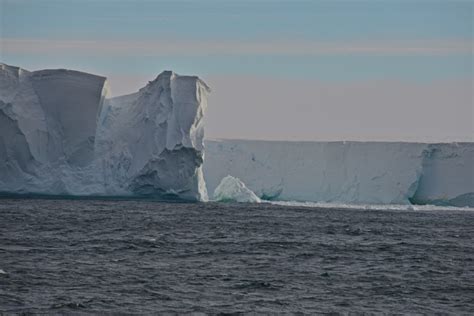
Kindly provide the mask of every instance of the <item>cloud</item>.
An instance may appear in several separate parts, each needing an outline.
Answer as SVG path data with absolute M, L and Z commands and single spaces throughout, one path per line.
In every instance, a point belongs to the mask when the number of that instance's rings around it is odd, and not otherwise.
M 203 56 L 214 55 L 218 56 L 227 55 L 271 55 L 304 56 L 351 55 L 413 56 L 440 56 L 473 54 L 473 42 L 469 40 L 383 40 L 330 42 L 316 41 L 280 41 L 272 40 L 264 41 L 216 40 L 199 41 L 195 40 L 71 40 L 45 39 L 23 39 L 5 38 L 0 41 L 0 47 L 3 53 L 10 54 L 38 54 L 59 55 L 63 54 L 89 56 L 105 55 L 118 56 Z

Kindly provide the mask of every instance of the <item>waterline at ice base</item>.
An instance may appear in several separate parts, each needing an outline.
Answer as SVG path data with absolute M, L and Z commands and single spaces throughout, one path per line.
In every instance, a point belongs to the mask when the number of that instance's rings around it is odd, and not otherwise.
M 199 77 L 178 75 L 166 70 L 136 93 L 113 98 L 107 96 L 107 78 L 71 70 L 46 70 L 30 72 L 17 67 L 0 64 L 0 192 L 4 195 L 30 195 L 98 197 L 124 197 L 205 201 L 214 199 L 212 194 L 224 178 L 230 175 L 240 181 L 237 186 L 223 186 L 223 188 L 246 188 L 256 196 L 250 200 L 291 201 L 315 203 L 332 203 L 336 205 L 419 205 L 430 204 L 449 207 L 474 207 L 474 143 L 340 142 L 289 142 L 242 140 L 204 140 L 204 119 L 210 89 Z M 232 197 L 220 191 L 228 200 Z M 220 105 L 212 104 L 209 110 Z

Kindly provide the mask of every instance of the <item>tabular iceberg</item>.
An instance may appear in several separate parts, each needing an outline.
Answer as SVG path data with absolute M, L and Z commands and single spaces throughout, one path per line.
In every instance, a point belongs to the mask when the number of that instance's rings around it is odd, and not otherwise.
M 207 193 L 202 174 L 203 152 L 203 117 L 207 104 L 207 96 L 210 90 L 204 82 L 195 76 L 180 76 L 170 71 L 165 71 L 139 91 L 130 95 L 107 99 L 107 78 L 71 70 L 45 70 L 32 72 L 0 63 L 0 193 L 20 194 L 127 196 L 150 196 L 160 198 L 176 198 L 190 200 L 207 200 Z
M 355 204 L 430 204 L 474 207 L 474 143 L 431 144 L 421 143 L 371 142 L 295 142 L 239 140 L 206 140 L 206 159 L 204 163 L 204 173 L 208 191 L 212 192 L 223 177 L 229 174 L 239 178 L 259 197 L 269 200 L 327 202 Z
M 206 141 L 206 157 L 204 161 L 203 130 L 203 116 L 207 106 L 208 86 L 196 76 L 180 76 L 167 70 L 134 94 L 107 99 L 107 81 L 105 77 L 69 70 L 44 70 L 32 72 L 16 67 L 0 64 L 0 194 L 28 194 L 98 196 L 144 196 L 203 201 L 207 200 L 207 191 L 214 192 L 219 200 L 221 193 L 246 196 L 247 200 L 257 201 L 258 197 L 269 200 L 354 203 L 359 204 L 438 204 L 474 207 L 474 143 L 429 144 L 423 143 L 345 142 L 290 142 L 229 140 L 221 141 Z M 229 174 L 242 180 L 248 187 L 236 179 L 227 179 L 217 191 L 220 180 Z

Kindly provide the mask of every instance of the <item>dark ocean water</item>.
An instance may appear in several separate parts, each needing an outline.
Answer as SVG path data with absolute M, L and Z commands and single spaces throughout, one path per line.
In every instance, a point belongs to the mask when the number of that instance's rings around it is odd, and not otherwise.
M 258 205 L 161 203 L 148 201 L 54 200 L 12 200 L 2 199 L 0 206 L 0 311 L 6 314 L 17 313 L 71 314 L 92 313 L 131 313 L 138 314 L 163 313 L 314 313 L 435 313 L 474 314 L 474 211 L 372 211 L 291 207 L 262 204 Z

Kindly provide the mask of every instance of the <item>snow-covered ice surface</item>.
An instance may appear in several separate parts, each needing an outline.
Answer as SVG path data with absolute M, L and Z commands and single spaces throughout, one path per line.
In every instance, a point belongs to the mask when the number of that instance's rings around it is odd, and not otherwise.
M 438 144 L 383 142 L 301 142 L 234 140 L 206 140 L 206 158 L 204 164 L 204 173 L 208 191 L 212 192 L 224 176 L 230 174 L 242 180 L 250 190 L 263 199 L 270 200 L 309 202 L 368 205 L 393 204 L 397 205 L 422 204 L 448 205 L 463 207 L 467 206 L 474 207 L 474 143 L 442 143 Z
M 257 203 L 261 202 L 260 198 L 255 195 L 255 193 L 248 189 L 243 182 L 239 179 L 229 175 L 224 177 L 214 191 L 213 195 L 214 201 L 227 202 L 238 202 Z
M 190 200 L 207 200 L 207 193 L 202 174 L 203 152 L 203 117 L 207 104 L 208 86 L 196 76 L 180 76 L 170 71 L 165 71 L 134 94 L 108 99 L 106 78 L 81 72 L 61 69 L 30 72 L 17 67 L 0 64 L 0 168 L 0 192 L 12 194 L 81 195 L 115 196 L 150 196 L 158 198 L 176 198 Z

